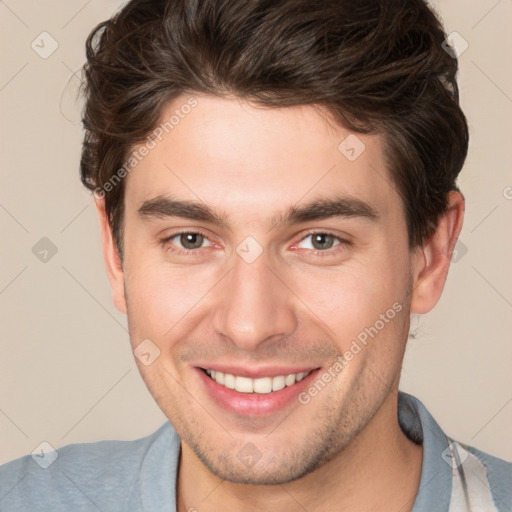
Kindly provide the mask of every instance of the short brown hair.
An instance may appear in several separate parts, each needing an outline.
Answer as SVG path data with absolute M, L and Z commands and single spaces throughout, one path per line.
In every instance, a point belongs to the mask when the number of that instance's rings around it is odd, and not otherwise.
M 124 163 L 134 145 L 143 141 L 155 127 L 166 104 L 181 94 L 197 92 L 220 96 L 234 96 L 263 105 L 277 107 L 307 104 L 325 106 L 339 123 L 356 132 L 382 134 L 386 143 L 386 156 L 393 183 L 403 200 L 411 249 L 423 243 L 434 231 L 439 217 L 446 209 L 448 192 L 457 188 L 455 182 L 467 155 L 468 131 L 465 117 L 459 106 L 456 78 L 457 60 L 443 48 L 446 35 L 439 20 L 423 0 L 132 0 L 111 19 L 99 24 L 87 38 L 83 88 L 86 101 L 83 116 L 85 132 L 81 162 L 81 180 L 90 190 L 101 189 Z M 122 259 L 124 179 L 104 195 L 107 215 L 119 253 Z

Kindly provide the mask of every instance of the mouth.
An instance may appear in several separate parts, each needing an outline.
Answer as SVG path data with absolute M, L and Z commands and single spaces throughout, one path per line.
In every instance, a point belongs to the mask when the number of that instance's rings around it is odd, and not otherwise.
M 195 372 L 198 377 L 203 390 L 212 402 L 225 411 L 237 417 L 244 417 L 251 418 L 272 416 L 278 413 L 283 413 L 294 407 L 304 407 L 297 397 L 310 386 L 321 371 L 321 368 L 296 368 L 297 372 L 293 373 L 291 368 L 285 368 L 259 372 L 239 369 L 239 373 L 234 367 L 229 374 L 226 367 L 224 373 L 218 369 L 195 367 Z M 236 375 L 242 372 L 246 375 Z
M 208 376 L 218 384 L 228 389 L 235 390 L 240 393 L 255 394 L 267 394 L 282 390 L 286 387 L 292 386 L 296 383 L 301 381 L 309 375 L 312 370 L 309 371 L 271 377 L 252 378 L 225 373 L 209 369 L 202 369 Z

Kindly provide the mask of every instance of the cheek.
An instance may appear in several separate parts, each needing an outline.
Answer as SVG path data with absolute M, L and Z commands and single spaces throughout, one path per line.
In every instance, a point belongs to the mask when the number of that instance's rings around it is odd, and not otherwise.
M 380 315 L 390 312 L 386 317 L 395 317 L 397 306 L 393 310 L 393 304 L 398 303 L 402 306 L 407 294 L 407 281 L 403 274 L 408 262 L 404 261 L 397 265 L 392 264 L 399 257 L 379 250 L 380 254 L 369 254 L 362 258 L 354 258 L 338 268 L 328 270 L 309 267 L 294 270 L 287 278 L 293 285 L 293 290 L 311 312 L 310 317 L 316 317 L 331 329 L 331 334 L 343 350 L 361 331 L 372 326 L 380 319 Z M 387 327 L 394 322 L 388 322 Z
M 336 390 L 348 388 L 352 385 L 367 386 L 379 389 L 383 382 L 390 387 L 400 370 L 400 363 L 407 338 L 408 320 L 408 280 L 404 271 L 408 264 L 405 258 L 387 249 L 371 255 L 364 259 L 354 260 L 339 270 L 323 277 L 318 274 L 314 280 L 312 275 L 301 281 L 300 293 L 305 294 L 310 293 L 307 303 L 316 314 L 329 326 L 332 339 L 337 349 L 346 362 L 342 377 L 338 382 Z
M 366 277 L 354 268 L 345 267 L 332 272 L 318 271 L 301 273 L 298 279 L 294 279 L 295 283 L 294 290 L 310 311 L 309 315 L 312 319 L 316 317 L 329 327 L 331 336 L 336 340 L 342 349 L 365 323 L 375 305 L 374 288 Z
M 126 292 L 129 308 L 130 331 L 137 334 L 138 338 L 150 338 L 159 346 L 166 340 L 171 340 L 175 337 L 175 333 L 183 330 L 183 326 L 190 323 L 202 310 L 202 300 L 207 296 L 208 292 L 215 284 L 215 276 L 204 268 L 196 267 L 180 267 L 168 265 L 152 258 L 145 260 L 142 256 L 139 263 L 127 264 L 125 269 L 126 281 Z

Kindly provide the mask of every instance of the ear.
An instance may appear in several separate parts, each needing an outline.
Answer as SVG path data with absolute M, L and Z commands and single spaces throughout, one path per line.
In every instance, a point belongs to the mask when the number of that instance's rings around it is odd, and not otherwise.
M 414 275 L 411 302 L 411 313 L 425 314 L 431 310 L 439 300 L 445 284 L 453 252 L 462 227 L 464 214 L 464 198 L 459 192 L 451 191 L 448 195 L 448 205 L 447 210 L 440 218 L 436 230 L 423 246 L 417 249 L 413 257 L 413 262 Z
M 98 213 L 101 233 L 103 255 L 107 273 L 113 292 L 113 299 L 115 307 L 122 313 L 126 314 L 126 303 L 124 289 L 124 274 L 122 265 L 112 233 L 105 209 L 105 203 L 104 198 L 95 197 L 96 208 Z

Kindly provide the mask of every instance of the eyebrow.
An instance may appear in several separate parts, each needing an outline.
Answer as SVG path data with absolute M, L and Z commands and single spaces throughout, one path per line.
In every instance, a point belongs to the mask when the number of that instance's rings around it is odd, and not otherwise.
M 361 218 L 376 221 L 379 217 L 377 210 L 367 203 L 359 199 L 349 196 L 323 198 L 301 205 L 293 205 L 285 212 L 270 220 L 272 228 L 284 225 L 292 225 L 317 220 L 340 217 L 345 218 Z M 138 209 L 138 215 L 142 220 L 157 219 L 172 217 L 184 218 L 192 220 L 206 222 L 229 229 L 229 225 L 226 214 L 218 213 L 205 204 L 193 201 L 185 201 L 166 196 L 158 196 L 152 199 L 145 200 Z

